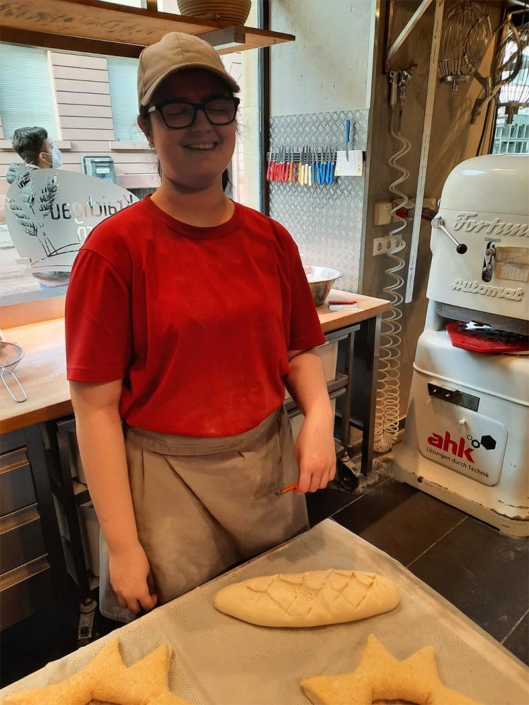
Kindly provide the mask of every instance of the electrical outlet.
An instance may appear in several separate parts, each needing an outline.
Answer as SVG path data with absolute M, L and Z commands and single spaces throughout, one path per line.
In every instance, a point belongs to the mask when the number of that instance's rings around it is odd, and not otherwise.
M 393 254 L 400 251 L 405 248 L 406 244 L 404 240 L 398 235 L 392 235 L 394 236 L 389 236 L 374 238 L 373 243 L 373 256 L 384 254 Z

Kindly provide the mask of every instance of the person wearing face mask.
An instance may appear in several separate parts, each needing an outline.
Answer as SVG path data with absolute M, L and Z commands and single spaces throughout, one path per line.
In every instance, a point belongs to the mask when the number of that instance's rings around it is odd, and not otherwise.
M 62 164 L 62 154 L 56 145 L 49 139 L 47 131 L 41 127 L 25 127 L 15 130 L 12 140 L 13 147 L 26 165 L 37 168 L 59 168 Z M 10 166 L 16 169 L 19 165 L 14 163 Z
M 49 168 L 60 168 L 63 162 L 62 159 L 62 154 L 59 149 L 56 145 L 51 144 L 51 152 L 46 150 L 41 153 L 41 157 L 45 162 Z
M 38 169 L 59 168 L 62 164 L 62 155 L 59 149 L 51 141 L 45 128 L 39 127 L 23 127 L 14 131 L 12 141 L 13 147 L 22 160 L 22 163 L 14 162 L 10 164 L 6 176 L 7 182 L 11 183 L 17 179 L 22 169 Z M 64 286 L 68 283 L 70 272 L 47 271 L 45 272 L 33 272 L 32 274 L 38 281 L 41 289 L 47 289 L 59 286 Z
M 315 349 L 325 341 L 296 245 L 284 227 L 266 216 L 229 199 L 223 190 L 223 175 L 234 153 L 239 89 L 211 45 L 196 37 L 172 32 L 141 52 L 138 73 L 139 125 L 160 160 L 161 185 L 154 194 L 106 219 L 91 232 L 75 260 L 66 301 L 66 337 L 67 365 L 81 457 L 102 531 L 100 609 L 105 616 L 123 621 L 185 593 L 235 565 L 309 528 L 304 494 L 325 487 L 335 474 L 333 417 L 321 360 Z M 306 418 L 295 445 L 283 403 L 286 385 Z M 280 489 L 297 482 L 297 491 L 280 494 Z

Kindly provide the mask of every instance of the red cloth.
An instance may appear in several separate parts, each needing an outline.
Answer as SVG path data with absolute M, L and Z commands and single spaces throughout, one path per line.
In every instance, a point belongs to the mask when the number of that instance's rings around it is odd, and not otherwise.
M 208 229 L 187 225 L 170 217 L 148 198 L 106 219 L 92 232 L 74 262 L 66 299 L 66 343 L 68 380 L 103 383 L 124 378 L 120 414 L 128 425 L 169 434 L 212 437 L 236 435 L 255 427 L 282 404 L 284 397 L 283 377 L 289 372 L 287 350 L 309 349 L 325 342 L 295 242 L 280 224 L 257 212 L 236 203 L 233 217 L 221 226 Z

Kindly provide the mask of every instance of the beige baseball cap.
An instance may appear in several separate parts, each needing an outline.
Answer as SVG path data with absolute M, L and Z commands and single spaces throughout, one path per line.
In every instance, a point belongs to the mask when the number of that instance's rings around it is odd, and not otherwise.
M 210 44 L 196 36 L 175 32 L 171 32 L 162 37 L 159 41 L 143 49 L 139 57 L 138 76 L 138 96 L 140 107 L 148 105 L 158 86 L 171 74 L 177 71 L 187 69 L 202 69 L 210 71 L 215 74 L 227 84 L 233 92 L 239 92 L 239 86 L 226 70 L 218 54 Z

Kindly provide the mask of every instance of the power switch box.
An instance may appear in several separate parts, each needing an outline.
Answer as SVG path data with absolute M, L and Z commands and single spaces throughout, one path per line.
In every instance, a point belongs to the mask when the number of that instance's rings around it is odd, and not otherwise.
M 391 221 L 391 211 L 393 207 L 391 202 L 382 202 L 380 203 L 376 203 L 374 209 L 374 225 L 378 226 L 381 225 L 388 225 Z

